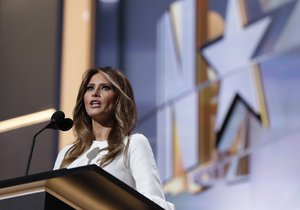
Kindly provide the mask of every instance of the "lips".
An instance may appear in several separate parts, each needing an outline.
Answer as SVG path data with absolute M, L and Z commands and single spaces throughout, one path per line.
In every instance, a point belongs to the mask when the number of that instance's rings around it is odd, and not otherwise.
M 91 107 L 93 108 L 97 108 L 101 106 L 101 102 L 97 100 L 92 100 L 90 103 Z

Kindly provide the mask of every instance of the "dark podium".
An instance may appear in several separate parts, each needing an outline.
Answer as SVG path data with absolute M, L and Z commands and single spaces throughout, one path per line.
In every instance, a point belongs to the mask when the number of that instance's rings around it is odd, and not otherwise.
M 86 166 L 72 169 L 63 169 L 36 174 L 23 177 L 0 181 L 0 210 L 19 210 L 23 209 L 38 210 L 66 210 L 73 209 L 96 210 L 163 210 L 161 207 L 119 180 L 102 169 L 95 165 Z

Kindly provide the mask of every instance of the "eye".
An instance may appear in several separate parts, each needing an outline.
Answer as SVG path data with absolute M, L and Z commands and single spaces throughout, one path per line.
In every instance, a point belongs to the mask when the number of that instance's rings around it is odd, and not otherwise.
M 94 90 L 94 86 L 93 85 L 89 85 L 86 87 L 86 91 L 90 91 Z
M 107 91 L 112 89 L 112 87 L 108 85 L 102 85 L 101 88 L 101 90 Z

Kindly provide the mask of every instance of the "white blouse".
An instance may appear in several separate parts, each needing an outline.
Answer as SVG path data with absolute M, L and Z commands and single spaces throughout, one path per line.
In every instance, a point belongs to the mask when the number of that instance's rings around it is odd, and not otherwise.
M 148 140 L 143 134 L 133 134 L 130 138 L 128 153 L 123 153 L 119 155 L 110 163 L 103 168 L 103 169 L 127 184 L 162 207 L 167 210 L 174 210 L 175 208 L 173 204 L 166 201 L 160 179 L 153 153 Z M 107 154 L 107 150 L 101 151 L 99 154 L 99 150 L 108 146 L 107 140 L 95 140 L 89 149 L 70 164 L 67 168 L 73 168 L 93 164 L 99 165 L 99 160 L 103 155 Z M 71 147 L 73 145 L 68 145 L 61 150 L 58 155 L 55 163 L 54 170 L 59 169 L 66 153 Z M 124 144 L 126 145 L 128 138 L 124 138 Z

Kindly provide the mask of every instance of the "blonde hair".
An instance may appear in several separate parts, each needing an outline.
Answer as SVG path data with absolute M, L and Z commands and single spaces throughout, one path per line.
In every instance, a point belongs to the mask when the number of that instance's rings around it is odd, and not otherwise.
M 84 96 L 89 82 L 93 75 L 100 73 L 110 82 L 117 96 L 114 117 L 114 124 L 108 138 L 108 147 L 102 150 L 108 150 L 108 152 L 100 161 L 100 166 L 104 166 L 113 161 L 116 156 L 122 152 L 125 146 L 123 142 L 123 139 L 131 134 L 136 124 L 137 118 L 137 113 L 133 90 L 129 81 L 120 71 L 108 66 L 109 67 L 100 67 L 86 71 L 84 75 L 79 89 L 75 106 L 73 112 L 74 129 L 76 137 L 76 141 L 66 154 L 62 163 L 61 168 L 66 167 L 88 149 L 89 149 L 95 137 L 93 133 L 92 122 L 85 109 L 84 102 Z

